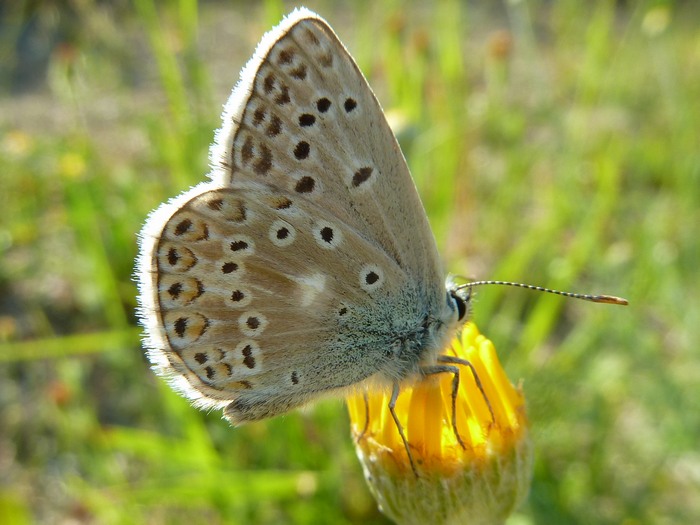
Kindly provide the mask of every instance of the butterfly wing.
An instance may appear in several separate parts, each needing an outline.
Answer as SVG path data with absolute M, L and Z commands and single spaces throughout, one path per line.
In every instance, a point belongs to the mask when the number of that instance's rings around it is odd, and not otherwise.
M 225 413 L 232 422 L 254 420 L 282 413 L 328 391 L 353 385 L 379 372 L 399 379 L 406 373 L 392 364 L 391 346 L 402 334 L 413 333 L 430 313 L 444 306 L 444 288 L 433 236 L 402 154 L 374 96 L 355 63 L 327 24 L 311 12 L 299 9 L 264 37 L 225 108 L 224 123 L 212 152 L 213 181 L 199 185 L 155 211 L 142 231 L 139 265 L 141 317 L 146 330 L 149 355 L 159 373 L 169 378 L 174 387 L 202 407 L 227 407 Z
M 243 71 L 241 80 L 226 106 L 223 125 L 212 152 L 216 179 L 237 187 L 260 181 L 283 188 L 313 202 L 320 202 L 341 220 L 369 237 L 413 278 L 429 281 L 442 280 L 443 275 L 434 239 L 421 202 L 399 146 L 370 87 L 351 56 L 325 21 L 307 10 L 297 10 L 263 38 L 253 58 Z

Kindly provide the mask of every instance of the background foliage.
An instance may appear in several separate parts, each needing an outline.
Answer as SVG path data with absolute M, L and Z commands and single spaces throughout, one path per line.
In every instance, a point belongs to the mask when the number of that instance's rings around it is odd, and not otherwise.
M 537 452 L 531 497 L 509 523 L 690 523 L 700 521 L 700 411 L 698 407 L 700 298 L 700 137 L 700 31 L 692 2 L 626 1 L 397 2 L 318 2 L 307 3 L 330 21 L 368 76 L 399 135 L 450 270 L 468 276 L 526 281 L 560 288 L 624 295 L 632 302 L 627 309 L 581 303 L 510 289 L 481 289 L 473 311 L 479 328 L 494 340 L 512 381 L 523 380 Z M 166 1 L 85 2 L 4 2 L 0 15 L 0 523 L 385 523 L 368 493 L 350 441 L 346 415 L 341 401 L 328 401 L 306 411 L 233 430 L 218 415 L 194 411 L 151 373 L 140 349 L 134 311 L 136 290 L 131 278 L 137 232 L 150 209 L 205 177 L 208 145 L 222 105 L 260 36 L 294 6 L 286 3 Z

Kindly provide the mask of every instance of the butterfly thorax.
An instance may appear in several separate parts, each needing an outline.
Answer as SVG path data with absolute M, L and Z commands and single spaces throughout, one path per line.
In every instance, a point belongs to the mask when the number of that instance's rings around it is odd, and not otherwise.
M 435 364 L 438 354 L 444 350 L 458 323 L 458 312 L 454 300 L 447 294 L 435 294 L 426 302 L 429 292 L 415 285 L 406 285 L 399 294 L 379 298 L 370 305 L 353 308 L 339 323 L 336 341 L 339 359 L 352 361 L 351 369 L 363 375 L 356 377 L 349 384 L 371 377 L 381 383 L 390 384 L 417 376 L 423 367 Z M 357 364 L 368 364 L 362 367 Z

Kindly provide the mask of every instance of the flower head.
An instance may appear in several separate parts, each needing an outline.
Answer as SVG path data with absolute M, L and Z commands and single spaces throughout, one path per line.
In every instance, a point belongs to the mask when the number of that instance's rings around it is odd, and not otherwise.
M 529 439 L 523 393 L 511 385 L 498 360 L 492 343 L 479 333 L 475 325 L 469 323 L 464 327 L 460 339 L 455 339 L 446 353 L 471 363 L 483 387 L 483 394 L 470 367 L 460 366 L 459 387 L 455 398 L 456 424 L 452 424 L 453 396 L 453 375 L 448 373 L 426 376 L 412 387 L 403 389 L 397 400 L 395 411 L 411 451 L 411 459 L 388 408 L 390 395 L 380 392 L 354 395 L 347 400 L 357 451 L 371 489 L 385 514 L 400 524 L 421 523 L 501 523 L 524 498 L 528 491 L 532 467 L 532 447 Z

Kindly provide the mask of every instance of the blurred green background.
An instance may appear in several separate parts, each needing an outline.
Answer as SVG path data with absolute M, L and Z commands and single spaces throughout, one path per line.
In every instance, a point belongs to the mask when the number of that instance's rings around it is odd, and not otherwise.
M 668 524 L 700 522 L 700 361 L 697 349 L 700 332 L 700 24 L 695 2 L 530 1 L 442 2 L 307 2 L 330 22 L 368 77 L 399 136 L 450 271 L 473 277 L 516 280 L 577 291 L 623 295 L 632 302 L 626 309 L 495 287 L 479 289 L 473 315 L 481 331 L 492 339 L 513 382 L 523 381 L 537 453 L 530 497 L 508 524 Z M 278 2 L 114 1 L 0 3 L 0 523 L 207 523 L 211 524 L 386 523 L 368 493 L 353 450 L 343 401 L 333 400 L 269 421 L 232 430 L 219 414 L 194 410 L 152 374 L 141 350 L 134 314 L 136 288 L 131 280 L 137 232 L 151 208 L 205 178 L 208 148 L 224 101 L 257 42 L 295 4 Z

